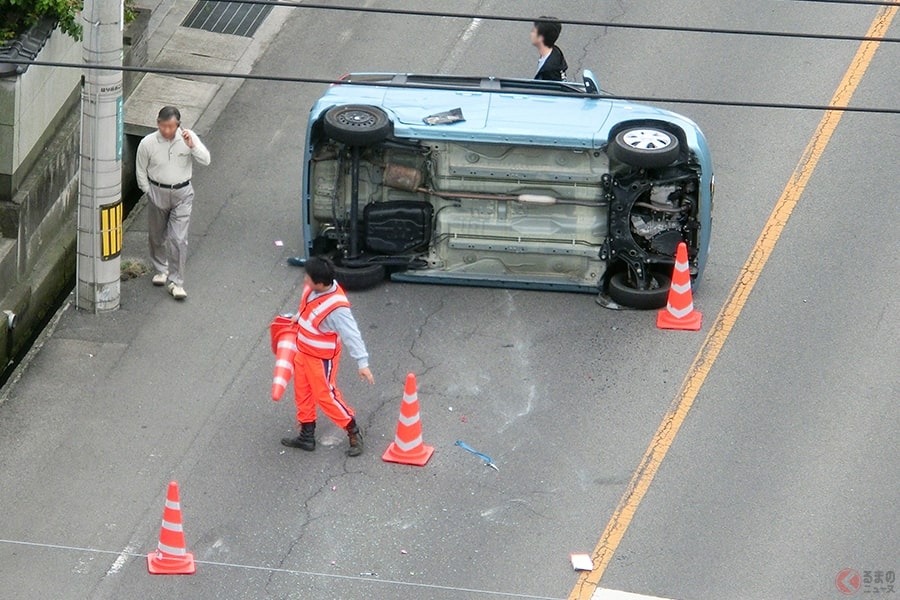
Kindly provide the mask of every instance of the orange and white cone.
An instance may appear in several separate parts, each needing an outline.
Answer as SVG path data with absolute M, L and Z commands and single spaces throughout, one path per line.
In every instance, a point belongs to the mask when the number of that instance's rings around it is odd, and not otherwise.
M 382 456 L 383 461 L 416 466 L 424 466 L 435 452 L 433 447 L 425 445 L 423 441 L 417 389 L 416 376 L 410 372 L 407 376 L 395 438 Z
M 177 482 L 173 481 L 169 483 L 158 544 L 157 550 L 147 556 L 149 574 L 194 574 L 196 569 L 192 553 L 187 553 L 184 535 L 178 488 Z
M 273 401 L 280 401 L 293 375 L 294 366 L 293 361 L 298 350 L 296 342 L 298 329 L 298 325 L 287 317 L 277 316 L 270 325 L 270 333 L 273 352 L 276 358 L 271 392 Z
M 673 275 L 666 308 L 659 310 L 657 318 L 657 327 L 661 329 L 684 330 L 696 331 L 701 328 L 702 314 L 694 308 L 693 302 L 687 248 L 685 242 L 680 242 L 677 248 Z

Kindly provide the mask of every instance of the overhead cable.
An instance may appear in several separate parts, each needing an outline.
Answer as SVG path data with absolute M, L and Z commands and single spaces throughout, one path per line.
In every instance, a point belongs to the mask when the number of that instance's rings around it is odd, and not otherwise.
M 186 70 L 155 67 L 121 66 L 122 67 L 104 66 L 93 70 L 117 71 L 190 77 L 215 77 L 253 81 L 300 84 L 376 86 L 386 88 L 407 88 L 458 91 L 460 86 L 432 83 L 424 84 L 414 83 L 355 81 L 309 77 L 256 74 L 225 73 L 210 71 Z M 836 106 L 805 103 L 785 103 L 693 98 L 639 96 L 635 95 L 593 94 L 585 93 L 581 94 L 564 95 L 568 97 L 588 98 L 662 104 L 682 104 L 749 108 L 818 111 L 834 111 L 856 113 L 889 114 L 900 114 L 900 108 L 856 106 Z M 483 93 L 521 94 L 531 96 L 552 96 L 559 97 L 565 93 L 547 90 L 533 89 L 523 92 L 507 89 L 484 87 L 470 90 Z M 49 61 L 6 60 L 8 64 L 84 69 L 85 64 Z
M 602 27 L 614 29 L 642 30 L 687 33 L 748 36 L 841 41 L 895 43 L 900 42 L 900 37 L 881 37 L 835 34 L 827 34 L 781 31 L 715 28 L 657 24 L 623 23 L 619 22 L 561 18 L 561 22 L 568 26 Z M 295 0 L 211 0 L 216 2 L 298 8 L 315 10 L 442 18 L 477 19 L 484 21 L 531 23 L 539 17 L 461 13 L 418 9 L 383 8 L 376 7 L 335 5 L 303 2 Z M 887 6 L 900 6 L 900 3 L 888 3 Z

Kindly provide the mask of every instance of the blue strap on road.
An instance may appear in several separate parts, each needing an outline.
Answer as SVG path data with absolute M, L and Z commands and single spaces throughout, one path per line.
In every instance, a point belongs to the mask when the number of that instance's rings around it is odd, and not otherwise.
M 499 472 L 499 468 L 497 466 L 489 456 L 476 450 L 462 441 L 458 439 L 454 444 L 465 450 L 477 456 L 485 461 L 485 465 Z

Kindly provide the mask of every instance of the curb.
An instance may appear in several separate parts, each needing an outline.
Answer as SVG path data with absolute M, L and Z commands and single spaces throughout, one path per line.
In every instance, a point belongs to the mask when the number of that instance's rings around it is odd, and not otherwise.
M 0 389 L 0 407 L 4 404 L 10 396 L 36 356 L 40 353 L 47 340 L 51 338 L 64 314 L 72 304 L 72 300 L 66 300 L 62 306 L 55 313 L 47 325 L 38 336 L 35 342 L 17 366 L 13 371 L 8 380 Z
M 62 305 L 53 315 L 48 323 L 37 337 L 34 343 L 12 372 L 4 385 L 0 387 L 0 407 L 7 400 L 18 383 L 22 378 L 33 360 L 39 353 L 48 340 L 52 337 L 60 321 L 65 313 L 73 304 L 71 297 L 74 290 L 74 286 L 69 292 L 70 298 L 64 301 Z M 147 201 L 147 195 L 143 193 L 137 202 L 123 222 L 123 233 L 125 232 L 144 208 Z

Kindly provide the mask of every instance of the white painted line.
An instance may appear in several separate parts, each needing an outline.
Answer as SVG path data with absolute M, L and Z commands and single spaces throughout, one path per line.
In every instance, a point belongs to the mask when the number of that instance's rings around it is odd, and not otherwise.
M 136 549 L 132 546 L 129 545 L 119 554 L 105 574 L 108 576 L 117 574 L 122 569 L 129 557 L 134 555 Z
M 457 42 L 439 67 L 439 72 L 444 73 L 450 72 L 454 69 L 464 53 L 468 48 L 470 42 L 481 26 L 483 22 L 481 18 L 473 18 L 471 22 L 459 37 Z
M 644 595 L 602 588 L 597 588 L 591 598 L 591 600 L 673 600 L 671 599 L 665 599 L 653 596 Z
M 195 560 L 197 565 L 274 573 L 292 576 L 321 578 L 335 580 L 362 582 L 373 585 L 403 587 L 412 589 L 456 592 L 455 597 L 465 597 L 482 596 L 519 599 L 524 600 L 563 600 L 560 598 L 528 594 L 434 584 L 377 578 L 373 576 L 357 576 L 254 565 L 213 561 Z M 121 552 L 94 548 L 34 542 L 19 540 L 0 539 L 0 544 L 15 545 L 74 552 L 115 555 L 129 557 L 142 558 L 146 556 L 127 548 Z M 113 564 L 118 562 L 118 557 Z
M 467 28 L 460 38 L 460 42 L 468 42 L 474 35 L 483 22 L 481 18 L 474 18 L 471 23 Z

